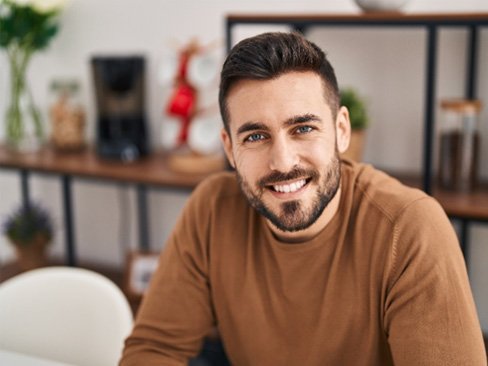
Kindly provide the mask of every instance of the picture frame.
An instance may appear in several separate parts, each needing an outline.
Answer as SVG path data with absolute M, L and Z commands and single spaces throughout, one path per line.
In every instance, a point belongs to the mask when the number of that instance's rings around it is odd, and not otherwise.
M 127 259 L 125 275 L 125 291 L 129 297 L 131 297 L 135 299 L 142 298 L 149 285 L 152 276 L 158 266 L 159 260 L 159 253 L 149 252 L 133 251 L 128 254 Z

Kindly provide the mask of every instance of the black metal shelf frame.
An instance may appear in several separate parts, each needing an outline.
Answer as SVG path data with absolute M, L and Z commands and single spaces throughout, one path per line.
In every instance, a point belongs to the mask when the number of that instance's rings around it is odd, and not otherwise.
M 57 172 L 48 172 L 34 168 L 30 169 L 24 168 L 7 168 L 3 167 L 4 170 L 14 170 L 19 171 L 22 204 L 29 204 L 31 197 L 29 181 L 31 176 L 34 173 L 45 176 L 54 176 L 60 178 L 61 186 L 63 222 L 64 226 L 64 238 L 66 265 L 71 266 L 77 266 L 78 261 L 77 259 L 76 242 L 74 218 L 74 203 L 72 189 L 73 179 L 82 180 L 105 184 L 121 186 L 125 187 L 130 186 L 135 188 L 136 192 L 136 205 L 138 229 L 138 248 L 142 251 L 150 251 L 150 235 L 148 195 L 150 190 L 155 190 L 167 192 L 191 192 L 192 188 L 183 186 L 179 187 L 175 186 L 173 187 L 160 185 L 156 184 L 142 183 L 138 181 L 124 181 L 114 178 L 91 177 L 82 175 L 61 173 Z
M 465 95 L 467 99 L 476 99 L 476 78 L 478 67 L 479 27 L 488 26 L 488 19 L 446 19 L 442 20 L 434 19 L 405 19 L 397 18 L 390 20 L 370 18 L 340 19 L 335 20 L 328 16 L 323 19 L 315 17 L 295 19 L 291 17 L 258 16 L 254 19 L 250 17 L 237 18 L 231 17 L 226 18 L 226 44 L 228 52 L 233 45 L 232 36 L 232 29 L 239 25 L 284 25 L 305 34 L 310 27 L 408 27 L 424 28 L 427 32 L 426 53 L 426 68 L 424 114 L 424 128 L 423 175 L 423 189 L 428 193 L 432 193 L 432 162 L 434 133 L 437 60 L 438 28 L 443 27 L 463 27 L 469 30 L 466 56 L 467 60 Z
M 468 30 L 468 39 L 466 53 L 467 63 L 465 81 L 465 99 L 475 99 L 477 95 L 477 86 L 479 43 L 479 36 L 480 28 L 488 26 L 488 16 L 484 15 L 479 17 L 473 16 L 462 17 L 458 18 L 453 14 L 453 18 L 446 17 L 442 18 L 434 16 L 430 19 L 426 16 L 417 18 L 396 16 L 391 19 L 370 17 L 338 16 L 335 20 L 333 15 L 326 15 L 322 18 L 318 16 L 279 16 L 275 15 L 239 16 L 228 16 L 225 23 L 226 47 L 229 52 L 233 44 L 233 29 L 240 25 L 283 25 L 306 35 L 307 31 L 312 27 L 412 27 L 424 29 L 426 33 L 425 83 L 423 130 L 422 188 L 428 195 L 432 193 L 433 152 L 435 124 L 435 107 L 437 64 L 438 28 L 461 27 Z M 469 218 L 460 218 L 460 241 L 466 253 L 469 239 Z

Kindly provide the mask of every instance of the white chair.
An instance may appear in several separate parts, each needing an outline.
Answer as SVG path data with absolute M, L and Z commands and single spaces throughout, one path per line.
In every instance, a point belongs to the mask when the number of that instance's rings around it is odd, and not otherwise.
M 117 364 L 122 352 L 124 339 L 130 334 L 133 321 L 132 313 L 127 300 L 116 285 L 98 273 L 78 268 L 60 267 L 49 267 L 30 271 L 12 278 L 0 284 L 0 348 L 25 354 L 37 356 L 77 366 L 108 366 Z

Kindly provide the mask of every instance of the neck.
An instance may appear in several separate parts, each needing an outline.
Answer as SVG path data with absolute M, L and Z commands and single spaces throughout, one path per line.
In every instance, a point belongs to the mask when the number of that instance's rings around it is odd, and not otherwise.
M 301 243 L 310 240 L 320 233 L 329 223 L 334 217 L 338 210 L 341 197 L 341 187 L 339 187 L 335 195 L 324 210 L 318 219 L 310 226 L 306 229 L 294 232 L 283 231 L 278 228 L 268 220 L 267 221 L 268 225 L 277 239 L 283 242 L 290 243 Z

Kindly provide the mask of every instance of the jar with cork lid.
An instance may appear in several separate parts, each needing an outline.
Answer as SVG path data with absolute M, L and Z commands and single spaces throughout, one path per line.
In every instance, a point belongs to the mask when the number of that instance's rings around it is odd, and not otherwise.
M 52 100 L 50 108 L 51 130 L 51 142 L 55 149 L 63 151 L 77 151 L 81 149 L 85 146 L 85 139 L 84 135 L 85 125 L 85 114 L 80 102 L 79 93 L 79 83 L 75 80 L 68 80 L 61 79 L 51 82 L 51 98 Z
M 440 187 L 461 192 L 469 192 L 475 190 L 478 182 L 478 173 L 480 142 L 479 127 L 479 116 L 482 106 L 480 100 L 451 99 L 441 101 L 441 112 L 439 158 L 438 179 Z

